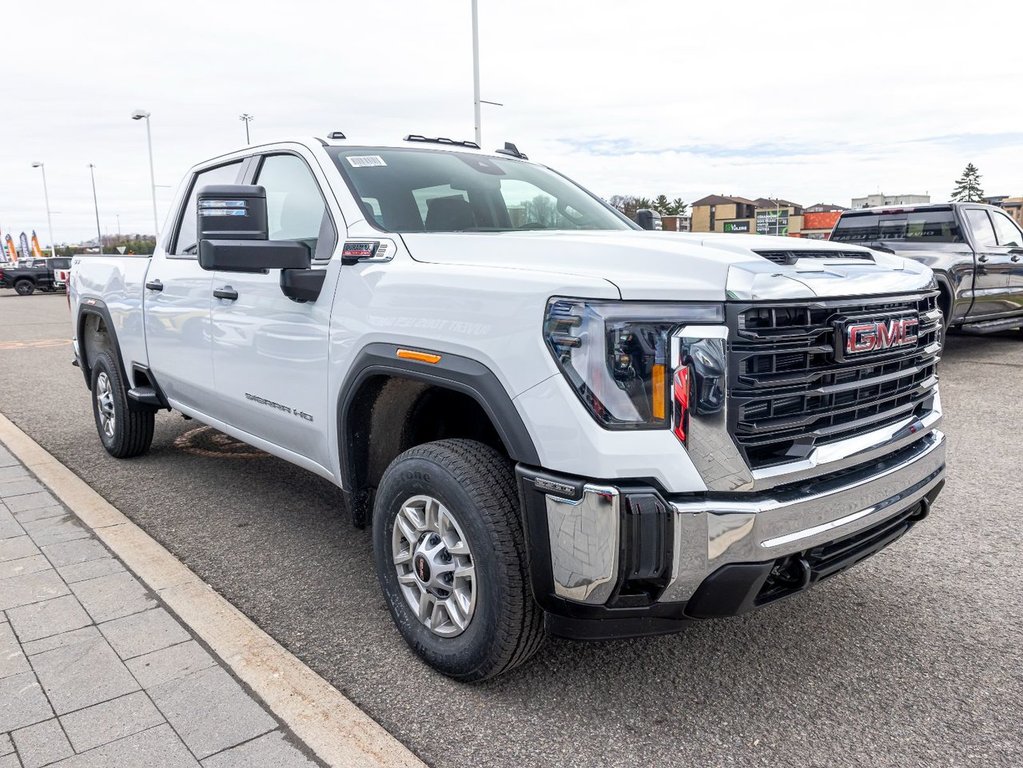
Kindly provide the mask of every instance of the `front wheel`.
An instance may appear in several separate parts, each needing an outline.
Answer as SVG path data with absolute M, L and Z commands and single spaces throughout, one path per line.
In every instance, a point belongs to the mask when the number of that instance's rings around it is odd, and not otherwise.
M 469 682 L 491 678 L 524 662 L 538 650 L 544 638 L 543 617 L 530 592 L 514 474 L 510 461 L 493 448 L 470 440 L 443 440 L 418 446 L 398 456 L 385 472 L 376 495 L 373 514 L 373 540 L 378 577 L 394 622 L 412 649 L 433 668 L 457 680 Z
M 25 296 L 31 295 L 35 289 L 34 283 L 28 279 L 21 279 L 16 282 L 14 287 L 18 295 Z
M 116 458 L 130 458 L 146 454 L 152 442 L 155 424 L 155 412 L 151 409 L 142 407 L 129 401 L 119 367 L 110 352 L 100 352 L 92 364 L 92 393 L 94 416 L 100 440 L 108 453 Z

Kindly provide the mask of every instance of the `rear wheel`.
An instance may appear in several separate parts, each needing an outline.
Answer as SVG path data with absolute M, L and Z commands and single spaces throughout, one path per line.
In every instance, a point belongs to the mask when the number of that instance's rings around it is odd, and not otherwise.
M 395 624 L 412 649 L 434 669 L 466 683 L 491 678 L 524 662 L 538 650 L 544 637 L 542 610 L 535 604 L 529 586 L 513 468 L 507 459 L 491 447 L 471 440 L 443 440 L 418 446 L 398 456 L 385 472 L 376 495 L 373 516 L 373 539 L 378 577 Z
M 26 296 L 32 294 L 35 289 L 35 285 L 31 280 L 23 278 L 17 281 L 14 287 L 18 295 Z
M 92 363 L 92 391 L 94 416 L 100 440 L 109 454 L 117 458 L 131 458 L 147 453 L 152 442 L 155 423 L 155 412 L 130 401 L 118 366 L 110 352 L 100 352 Z

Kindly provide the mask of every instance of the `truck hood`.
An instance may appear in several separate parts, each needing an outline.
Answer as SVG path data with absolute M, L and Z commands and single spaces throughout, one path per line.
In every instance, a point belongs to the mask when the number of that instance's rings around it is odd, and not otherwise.
M 623 299 L 714 301 L 735 300 L 766 300 L 904 293 L 921 290 L 932 281 L 928 267 L 892 255 L 851 245 L 795 238 L 729 234 L 631 231 L 460 233 L 409 233 L 401 235 L 413 259 L 424 262 L 510 270 L 523 270 L 606 280 L 617 286 Z M 791 252 L 792 264 L 779 264 L 760 255 L 756 251 Z M 843 254 L 865 255 L 870 258 L 858 258 Z

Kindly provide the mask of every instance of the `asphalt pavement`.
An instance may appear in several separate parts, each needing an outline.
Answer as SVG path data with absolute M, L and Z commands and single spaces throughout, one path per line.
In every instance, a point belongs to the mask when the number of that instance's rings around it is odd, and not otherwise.
M 394 630 L 376 584 L 368 532 L 349 527 L 338 490 L 318 477 L 230 440 L 176 414 L 160 414 L 151 454 L 128 462 L 111 459 L 99 444 L 81 371 L 71 366 L 70 320 L 64 295 L 20 297 L 0 289 L 0 410 L 263 628 L 433 766 L 773 766 L 785 763 L 814 766 L 965 765 L 1017 766 L 1023 764 L 1023 600 L 1018 577 L 1023 540 L 1023 476 L 1018 439 L 1023 432 L 1023 334 L 950 338 L 940 370 L 949 446 L 948 484 L 928 519 L 888 550 L 803 595 L 743 617 L 701 623 L 676 636 L 589 644 L 552 639 L 529 665 L 488 684 L 469 686 L 452 682 L 419 663 Z

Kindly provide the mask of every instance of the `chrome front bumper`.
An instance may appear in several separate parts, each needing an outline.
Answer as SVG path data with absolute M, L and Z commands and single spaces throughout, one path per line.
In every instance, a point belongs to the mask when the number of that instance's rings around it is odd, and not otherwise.
M 864 465 L 819 478 L 806 480 L 757 493 L 708 494 L 664 499 L 670 520 L 670 577 L 657 603 L 685 603 L 708 577 L 723 566 L 735 563 L 761 563 L 773 561 L 864 531 L 921 502 L 943 482 L 945 471 L 945 439 L 941 431 L 935 429 Z M 630 489 L 586 483 L 574 499 L 563 492 L 545 493 L 546 528 L 554 595 L 564 601 L 591 606 L 606 605 L 619 580 L 623 508 Z M 547 490 L 537 481 L 533 489 L 540 492 Z
M 919 502 L 943 481 L 945 472 L 945 437 L 936 429 L 912 445 L 855 473 L 813 481 L 786 492 L 769 492 L 738 501 L 706 497 L 696 501 L 671 501 L 674 524 L 674 556 L 671 581 L 659 600 L 663 602 L 686 601 L 706 577 L 725 564 L 740 562 L 763 562 L 794 554 L 866 529 Z

